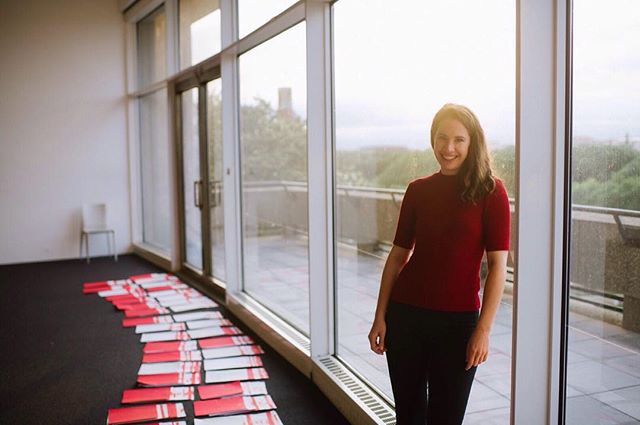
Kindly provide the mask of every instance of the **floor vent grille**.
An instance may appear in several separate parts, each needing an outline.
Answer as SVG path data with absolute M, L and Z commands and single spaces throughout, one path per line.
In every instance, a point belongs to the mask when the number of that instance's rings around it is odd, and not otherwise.
M 357 399 L 368 408 L 374 417 L 377 419 L 376 422 L 382 425 L 396 425 L 395 413 L 393 409 L 364 384 L 343 365 L 332 356 L 320 358 L 319 361 L 326 370 L 327 373 L 338 381 L 351 393 L 352 397 Z

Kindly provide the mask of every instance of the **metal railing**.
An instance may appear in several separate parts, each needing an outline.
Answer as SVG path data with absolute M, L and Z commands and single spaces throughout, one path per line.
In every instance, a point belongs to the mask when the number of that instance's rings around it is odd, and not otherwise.
M 616 225 L 619 235 L 626 245 L 636 247 L 640 246 L 640 211 L 575 204 L 572 207 L 572 219 L 579 220 L 597 222 L 604 224 Z M 337 185 L 335 192 L 337 198 L 341 196 L 359 201 L 366 199 L 381 201 L 387 200 L 399 209 L 404 193 L 404 189 L 393 189 L 346 185 Z M 624 298 L 622 294 L 591 288 L 571 282 L 572 298 L 605 309 L 621 312 Z M 307 192 L 307 183 L 292 181 L 261 181 L 259 182 L 245 182 L 244 187 L 247 192 L 282 191 L 290 194 Z M 378 258 L 384 259 L 383 255 L 356 247 L 360 253 Z M 257 220 L 262 220 L 272 226 L 291 227 L 286 223 L 278 223 L 258 217 L 253 217 Z M 379 247 L 390 246 L 391 241 L 379 240 Z M 515 212 L 515 198 L 509 198 L 512 213 Z M 510 281 L 513 284 L 513 269 L 509 267 Z M 291 229 L 299 232 L 301 229 Z

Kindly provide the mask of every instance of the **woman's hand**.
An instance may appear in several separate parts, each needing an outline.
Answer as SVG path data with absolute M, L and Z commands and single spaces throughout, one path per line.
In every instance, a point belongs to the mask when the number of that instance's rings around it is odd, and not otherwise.
M 467 344 L 466 357 L 466 363 L 465 370 L 468 370 L 472 367 L 477 366 L 487 360 L 489 345 L 489 330 L 479 326 L 476 326 Z
M 386 349 L 384 342 L 385 342 L 386 328 L 386 324 L 384 319 L 375 319 L 372 325 L 372 327 L 368 335 L 371 350 L 377 354 L 382 355 Z

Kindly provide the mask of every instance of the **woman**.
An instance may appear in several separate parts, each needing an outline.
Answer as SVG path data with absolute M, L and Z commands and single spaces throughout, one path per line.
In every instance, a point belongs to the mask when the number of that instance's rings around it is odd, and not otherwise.
M 379 355 L 386 352 L 394 398 L 398 425 L 461 425 L 477 365 L 487 360 L 490 330 L 503 292 L 509 244 L 509 228 L 510 212 L 507 194 L 502 182 L 493 176 L 483 131 L 477 118 L 467 107 L 446 103 L 433 118 L 430 135 L 433 151 L 441 170 L 430 176 L 414 180 L 408 186 L 403 200 L 394 241 L 383 271 L 375 316 L 369 336 L 370 348 Z M 481 310 L 479 296 L 479 270 L 482 257 L 486 251 L 488 272 L 485 284 Z

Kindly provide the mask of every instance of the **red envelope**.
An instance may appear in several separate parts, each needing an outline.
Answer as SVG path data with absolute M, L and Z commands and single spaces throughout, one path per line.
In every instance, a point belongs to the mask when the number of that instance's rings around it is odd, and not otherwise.
M 142 363 L 172 362 L 175 361 L 198 361 L 202 360 L 202 356 L 200 351 L 196 350 L 192 351 L 173 351 L 157 353 L 149 353 L 143 354 Z
M 172 323 L 174 322 L 171 316 L 167 315 L 168 316 L 152 316 L 136 318 L 126 318 L 122 319 L 122 327 L 131 327 L 144 324 Z
M 143 353 L 157 353 L 161 352 L 184 351 L 191 351 L 199 349 L 196 340 L 187 340 L 185 341 L 179 341 L 157 342 L 149 342 L 144 345 L 143 349 Z
M 230 336 L 225 337 L 218 337 L 202 339 L 198 341 L 199 346 L 203 349 L 208 348 L 213 348 L 229 346 L 238 345 L 247 345 L 255 343 L 250 337 L 246 336 Z
M 233 396 L 250 395 L 260 395 L 267 394 L 265 382 L 263 381 L 249 381 L 245 382 L 235 381 L 226 383 L 205 385 L 201 385 L 197 387 L 199 397 L 203 400 Z
M 137 381 L 140 385 L 156 387 L 157 386 L 184 385 L 199 385 L 202 381 L 200 372 L 196 372 L 194 373 L 173 373 L 150 375 L 138 375 Z
M 125 404 L 146 402 L 169 401 L 173 401 L 194 400 L 194 388 L 189 386 L 190 387 L 169 387 L 143 388 L 128 389 L 123 392 L 121 403 Z
M 195 416 L 216 415 L 225 415 L 229 414 L 250 412 L 257 411 L 271 410 L 276 408 L 275 404 L 268 394 L 263 396 L 242 396 L 193 402 L 194 408 Z
M 126 424 L 150 420 L 155 420 L 162 419 L 187 417 L 182 403 L 169 403 L 167 404 L 160 404 L 144 405 L 132 407 L 116 408 L 108 410 L 107 425 Z
M 161 314 L 165 314 L 169 312 L 167 309 L 160 307 L 156 308 L 149 308 L 130 310 L 124 310 L 125 317 L 139 317 L 152 316 Z

